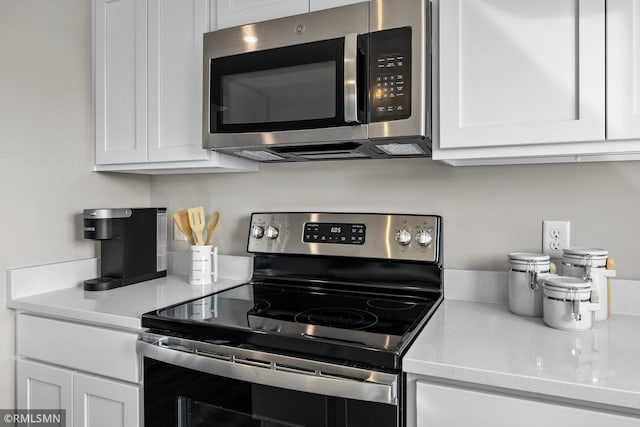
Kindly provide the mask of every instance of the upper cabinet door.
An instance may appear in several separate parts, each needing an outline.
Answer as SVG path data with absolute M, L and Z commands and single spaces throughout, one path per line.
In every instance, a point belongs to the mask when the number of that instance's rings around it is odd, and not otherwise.
M 362 2 L 368 0 L 310 0 L 310 11 L 314 11 L 342 6 Z
M 147 133 L 146 129 L 147 101 L 147 64 L 146 60 L 147 38 L 147 0 L 95 0 L 94 44 L 95 66 L 95 112 L 96 164 L 128 163 L 145 162 L 147 158 Z
M 607 128 L 607 139 L 635 139 L 640 138 L 640 2 L 636 0 L 607 0 Z
M 218 0 L 217 5 L 217 28 L 219 29 L 241 25 L 304 13 L 309 12 L 309 0 Z
M 439 148 L 444 149 L 533 144 L 559 142 L 605 140 L 605 53 L 604 0 L 444 0 L 439 2 L 439 41 L 440 119 Z
M 209 151 L 202 149 L 202 88 L 203 34 L 209 30 L 209 0 L 149 0 L 149 6 L 148 95 L 148 158 L 149 162 L 194 160 L 209 159 Z

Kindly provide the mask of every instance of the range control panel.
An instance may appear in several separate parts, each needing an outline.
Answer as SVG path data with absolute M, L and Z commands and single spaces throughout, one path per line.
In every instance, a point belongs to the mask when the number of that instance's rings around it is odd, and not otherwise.
M 303 238 L 303 242 L 310 243 L 323 243 L 352 244 L 361 245 L 365 243 L 366 229 L 366 224 L 340 223 L 327 223 L 309 222 L 305 224 Z
M 297 254 L 409 260 L 436 263 L 441 264 L 441 217 L 432 215 L 365 214 L 349 213 L 252 213 L 248 247 L 248 252 L 259 253 Z
M 370 35 L 371 62 L 369 66 L 371 71 L 371 122 L 405 119 L 411 117 L 411 27 L 403 27 L 395 29 L 373 32 Z

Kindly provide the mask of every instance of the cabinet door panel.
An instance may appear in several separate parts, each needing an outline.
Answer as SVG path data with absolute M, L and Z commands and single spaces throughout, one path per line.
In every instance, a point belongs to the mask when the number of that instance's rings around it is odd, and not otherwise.
M 146 49 L 147 37 L 146 0 L 95 0 L 94 42 L 95 46 L 95 112 L 96 164 L 131 163 L 147 161 L 146 108 L 147 99 L 146 86 Z
M 178 161 L 208 159 L 210 154 L 202 148 L 202 71 L 203 34 L 209 30 L 209 0 L 149 0 L 149 98 L 148 137 L 149 161 Z
M 73 426 L 72 419 L 72 371 L 42 364 L 22 359 L 18 359 L 16 363 L 17 369 L 17 408 L 22 409 L 66 409 L 67 427 Z
M 74 378 L 74 390 L 73 394 L 74 406 L 74 418 L 76 422 L 76 427 L 136 427 L 140 425 L 140 413 L 139 409 L 140 399 L 140 388 L 136 386 L 82 374 L 75 373 Z
M 219 0 L 217 6 L 217 27 L 218 29 L 267 20 L 304 13 L 309 11 L 309 0 Z
M 417 427 L 440 426 L 457 426 L 528 427 L 576 425 L 587 427 L 630 427 L 638 425 L 638 419 L 629 417 L 579 408 L 475 391 L 459 388 L 437 385 L 418 381 L 417 386 Z M 464 410 L 460 409 L 463 404 Z
M 635 139 L 640 138 L 640 2 L 633 0 L 607 0 L 607 7 L 607 139 Z
M 362 2 L 364 0 L 310 0 L 310 11 L 314 11 L 336 7 Z
M 57 320 L 26 314 L 18 314 L 17 319 L 17 327 L 21 330 L 16 339 L 16 348 L 19 355 L 38 360 L 44 360 L 59 365 L 133 382 L 139 382 L 141 375 L 139 368 L 140 360 L 136 350 L 136 345 L 138 334 L 72 322 Z M 60 346 L 60 340 L 64 340 L 65 346 Z
M 440 2 L 440 70 L 440 148 L 476 147 L 604 139 L 604 0 L 539 0 L 451 0 Z

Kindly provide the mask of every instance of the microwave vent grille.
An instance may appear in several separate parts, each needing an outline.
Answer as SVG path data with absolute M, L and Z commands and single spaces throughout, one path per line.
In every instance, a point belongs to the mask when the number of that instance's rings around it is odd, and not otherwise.
M 420 155 L 424 155 L 425 151 L 418 145 L 413 143 L 392 143 L 388 144 L 377 144 L 376 147 L 381 150 L 385 153 L 392 156 L 401 156 Z
M 285 159 L 285 158 L 272 153 L 267 151 L 251 151 L 245 150 L 243 151 L 235 152 L 234 154 L 253 160 L 258 161 L 280 161 Z

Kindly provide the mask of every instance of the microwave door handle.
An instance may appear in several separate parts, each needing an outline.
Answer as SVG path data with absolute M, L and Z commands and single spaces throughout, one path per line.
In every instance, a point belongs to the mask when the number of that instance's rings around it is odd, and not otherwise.
M 357 70 L 358 35 L 357 33 L 346 34 L 344 41 L 344 121 L 347 123 L 358 122 Z

